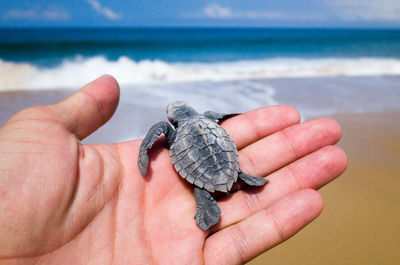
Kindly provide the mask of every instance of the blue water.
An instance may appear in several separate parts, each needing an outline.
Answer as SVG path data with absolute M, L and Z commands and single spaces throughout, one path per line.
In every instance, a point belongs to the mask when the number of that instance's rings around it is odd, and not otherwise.
M 141 137 L 153 123 L 165 118 L 165 106 L 171 101 L 186 100 L 197 109 L 236 113 L 267 105 L 288 104 L 298 108 L 302 116 L 306 118 L 345 112 L 370 112 L 399 109 L 400 93 L 400 30 L 294 29 L 241 29 L 223 28 L 215 29 L 205 28 L 167 29 L 145 28 L 139 29 L 124 28 L 102 29 L 0 29 L 0 91 L 25 90 L 29 93 L 0 93 L 0 122 L 19 109 L 36 104 L 46 104 L 53 103 L 103 74 L 112 74 L 120 84 L 121 92 L 120 105 L 112 121 L 96 134 L 93 141 L 117 141 Z
M 400 58 L 400 30 L 324 29 L 282 29 L 234 28 L 107 28 L 98 29 L 75 28 L 76 29 L 0 29 L 0 59 L 4 61 L 19 62 L 26 62 L 34 65 L 47 67 L 59 65 L 66 59 L 73 59 L 79 56 L 85 58 L 96 56 L 102 56 L 111 61 L 117 60 L 123 55 L 134 61 L 151 60 L 159 60 L 167 62 L 227 62 L 231 61 L 276 58 L 330 58 L 334 57 L 347 58 L 372 57 Z

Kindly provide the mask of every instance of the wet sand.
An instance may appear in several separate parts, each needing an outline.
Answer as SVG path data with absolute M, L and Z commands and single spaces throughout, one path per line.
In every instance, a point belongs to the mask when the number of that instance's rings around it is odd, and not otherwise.
M 353 265 L 376 264 L 400 264 L 400 135 L 400 112 L 383 112 L 367 114 L 346 114 L 333 116 L 343 126 L 343 137 L 339 144 L 348 154 L 349 161 L 348 170 L 338 179 L 321 189 L 325 204 L 325 208 L 320 217 L 303 230 L 283 244 L 258 257 L 247 264 L 308 264 L 328 265 L 349 264 Z

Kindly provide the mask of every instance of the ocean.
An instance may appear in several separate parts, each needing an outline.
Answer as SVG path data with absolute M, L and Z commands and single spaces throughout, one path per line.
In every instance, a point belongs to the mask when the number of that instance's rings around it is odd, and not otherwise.
M 288 104 L 298 108 L 304 119 L 322 115 L 330 115 L 338 113 L 371 112 L 400 109 L 400 30 L 332 29 L 197 28 L 73 28 L 4 29 L 0 30 L 0 92 L 0 122 L 4 121 L 10 115 L 19 109 L 30 105 L 51 103 L 71 93 L 90 81 L 105 73 L 113 75 L 121 85 L 121 102 L 113 121 L 86 141 L 119 141 L 143 136 L 150 125 L 165 117 L 165 106 L 170 101 L 184 99 L 201 111 L 209 109 L 224 112 L 241 112 L 265 105 Z M 127 129 L 126 133 L 113 133 L 116 127 Z M 149 114 L 143 118 L 143 111 Z

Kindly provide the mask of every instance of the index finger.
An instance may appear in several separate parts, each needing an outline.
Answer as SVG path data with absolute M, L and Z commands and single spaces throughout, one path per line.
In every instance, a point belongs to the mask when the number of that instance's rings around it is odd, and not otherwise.
M 277 105 L 275 106 L 270 106 L 259 108 L 231 118 L 225 121 L 221 124 L 227 131 L 234 141 L 238 149 L 240 149 L 256 141 L 283 129 L 300 122 L 300 114 L 296 109 L 290 106 L 282 105 Z

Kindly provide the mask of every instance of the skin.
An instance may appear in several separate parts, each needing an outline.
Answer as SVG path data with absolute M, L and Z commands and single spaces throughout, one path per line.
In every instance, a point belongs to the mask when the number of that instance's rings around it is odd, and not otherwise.
M 81 145 L 80 140 L 92 133 L 110 118 L 118 105 L 119 86 L 111 76 L 103 76 L 87 85 L 70 97 L 56 104 L 25 109 L 11 117 L 0 130 L 0 264 L 241 264 L 286 240 L 318 216 L 323 207 L 322 198 L 316 190 L 336 178 L 345 170 L 347 162 L 346 155 L 339 147 L 333 146 L 341 137 L 341 128 L 333 119 L 321 118 L 301 123 L 298 112 L 290 106 L 276 106 L 260 108 L 232 118 L 222 123 L 239 148 L 240 167 L 249 174 L 259 176 L 268 176 L 270 183 L 260 188 L 239 190 L 217 201 L 222 211 L 220 222 L 209 231 L 203 231 L 194 223 L 195 203 L 192 186 L 178 176 L 171 164 L 165 140 L 161 138 L 150 152 L 150 166 L 146 177 L 141 176 L 137 166 L 137 156 L 141 140 L 112 144 Z

